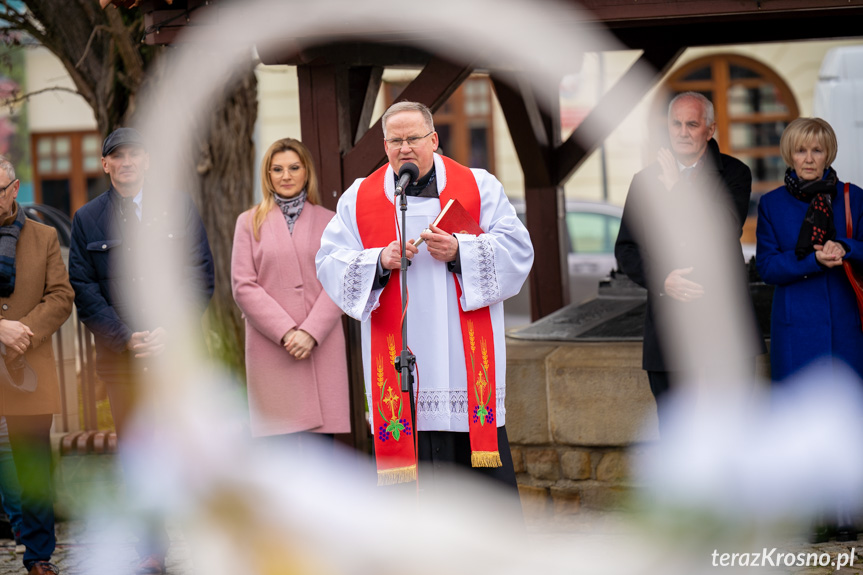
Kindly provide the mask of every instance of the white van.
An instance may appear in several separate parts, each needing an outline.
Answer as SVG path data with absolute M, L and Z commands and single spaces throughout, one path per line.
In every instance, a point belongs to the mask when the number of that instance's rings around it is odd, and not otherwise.
M 859 185 L 863 184 L 863 45 L 834 48 L 829 51 L 823 60 L 815 90 L 813 116 L 823 118 L 834 128 L 838 141 L 838 155 L 833 165 L 841 181 L 848 181 Z

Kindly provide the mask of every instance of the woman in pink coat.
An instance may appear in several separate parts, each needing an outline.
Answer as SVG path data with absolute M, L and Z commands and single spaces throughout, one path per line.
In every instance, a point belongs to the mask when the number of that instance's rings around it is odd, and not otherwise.
M 281 435 L 302 432 L 331 435 L 350 431 L 347 366 L 340 310 L 327 296 L 317 278 L 314 261 L 323 231 L 334 213 L 320 205 L 314 166 L 308 149 L 298 140 L 286 138 L 272 144 L 264 156 L 261 169 L 263 199 L 258 205 L 240 215 L 236 223 L 232 256 L 232 283 L 234 299 L 246 318 L 246 362 L 251 430 L 253 437 Z

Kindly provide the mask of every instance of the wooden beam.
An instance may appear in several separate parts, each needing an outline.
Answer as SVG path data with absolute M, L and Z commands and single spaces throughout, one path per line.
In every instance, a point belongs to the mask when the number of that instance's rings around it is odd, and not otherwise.
M 531 314 L 533 322 L 559 309 L 568 303 L 568 267 L 566 259 L 565 226 L 565 204 L 563 188 L 552 181 L 551 153 L 559 134 L 559 114 L 556 109 L 547 113 L 540 109 L 532 89 L 526 85 L 513 86 L 518 80 L 505 81 L 493 74 L 492 79 L 495 92 L 504 114 L 524 176 L 526 221 L 534 248 L 535 260 L 530 276 Z
M 569 281 L 565 237 L 565 200 L 563 186 L 525 187 L 525 207 L 526 223 L 534 249 L 534 261 L 529 280 L 531 288 L 531 318 L 535 321 L 560 309 L 569 303 Z
M 343 151 L 351 146 L 352 134 L 349 126 L 351 102 L 349 93 L 348 68 L 340 65 L 303 65 L 297 67 L 302 138 L 315 159 L 323 205 L 335 210 L 338 198 L 345 188 L 345 183 L 342 179 L 342 161 Z M 345 317 L 344 323 L 347 345 L 346 351 L 348 364 L 350 387 L 350 407 L 352 435 L 339 437 L 340 441 L 353 445 L 361 454 L 370 452 L 368 428 L 364 412 L 365 396 L 359 322 Z M 368 75 L 370 82 L 374 75 L 371 71 Z M 358 99 L 364 102 L 365 97 Z
M 292 65 L 315 64 L 341 64 L 347 66 L 400 66 L 423 67 L 433 58 L 427 51 L 407 45 L 397 45 L 368 41 L 334 41 L 330 39 L 300 38 L 291 38 L 278 43 L 259 44 L 258 50 L 262 63 L 267 65 L 278 64 Z
M 339 195 L 344 191 L 344 182 L 341 177 L 342 171 L 341 161 L 343 148 L 349 146 L 350 136 L 347 129 L 343 124 L 343 112 L 346 108 L 346 92 L 341 89 L 339 75 L 347 73 L 341 66 L 301 66 L 297 68 L 302 139 L 310 151 L 315 161 L 323 206 L 335 209 Z
M 625 117 L 624 111 L 632 109 L 661 78 L 680 56 L 684 49 L 683 45 L 676 44 L 666 45 L 655 45 L 647 47 L 642 55 L 605 95 L 564 143 L 556 150 L 553 164 L 555 168 L 552 179 L 557 185 L 565 182 L 573 173 Z M 646 81 L 636 83 L 642 75 Z
M 343 314 L 343 327 L 346 338 L 346 353 L 348 368 L 351 429 L 350 435 L 346 434 L 339 438 L 344 443 L 352 446 L 361 454 L 371 454 L 371 436 L 368 421 L 365 414 L 365 407 L 366 401 L 364 380 L 361 333 L 361 326 L 360 322 Z
M 473 68 L 470 64 L 455 64 L 439 58 L 433 58 L 413 81 L 404 90 L 396 101 L 410 100 L 420 102 L 428 106 L 434 113 L 469 75 Z M 349 183 L 357 178 L 366 176 L 385 162 L 386 158 L 381 122 L 379 119 L 359 140 L 353 148 L 345 154 L 343 164 L 345 182 Z
M 577 0 L 572 3 L 585 10 L 587 18 L 610 24 L 629 21 L 657 20 L 675 18 L 701 18 L 722 16 L 729 17 L 736 16 L 757 17 L 782 13 L 795 13 L 806 19 L 812 14 L 831 13 L 833 18 L 841 17 L 841 12 L 851 7 L 861 7 L 861 0 L 712 0 L 708 1 L 702 0 Z
M 511 137 L 524 175 L 525 187 L 545 187 L 553 185 L 550 178 L 551 143 L 542 113 L 531 91 L 522 86 L 514 87 L 510 83 L 518 80 L 504 80 L 493 74 L 491 78 L 496 96 L 504 114 Z
M 859 24 L 863 18 L 863 0 L 854 0 L 855 4 L 842 9 L 805 12 L 784 12 L 768 14 L 722 15 L 693 19 L 648 20 L 640 22 L 612 22 L 606 23 L 610 31 L 628 48 L 638 49 L 655 44 L 658 38 L 673 38 L 674 42 L 687 47 L 724 45 L 750 43 L 783 42 L 802 40 L 855 38 L 863 37 L 863 27 Z
M 353 146 L 368 130 L 376 101 L 382 82 L 383 66 L 365 66 L 348 68 L 348 91 L 350 119 L 351 141 Z

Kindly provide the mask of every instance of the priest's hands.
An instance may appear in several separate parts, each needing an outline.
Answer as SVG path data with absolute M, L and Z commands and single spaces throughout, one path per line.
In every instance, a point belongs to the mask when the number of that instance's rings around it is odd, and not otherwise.
M 429 253 L 433 258 L 442 262 L 450 262 L 455 260 L 458 249 L 458 241 L 455 236 L 444 231 L 433 225 L 419 235 L 427 244 Z
M 431 225 L 429 229 L 422 232 L 420 236 L 427 246 L 430 254 L 433 258 L 442 262 L 451 262 L 455 260 L 458 249 L 458 241 L 455 236 L 444 231 L 435 226 Z M 387 270 L 401 269 L 401 259 L 400 242 L 396 239 L 384 248 L 380 256 L 381 266 Z M 407 259 L 412 259 L 418 252 L 418 247 L 414 244 L 415 240 L 411 239 L 406 242 Z
M 395 240 L 385 247 L 381 253 L 380 259 L 382 267 L 387 270 L 401 269 L 401 249 L 399 240 Z M 407 258 L 410 260 L 418 252 L 418 248 L 414 244 L 414 239 L 406 241 Z

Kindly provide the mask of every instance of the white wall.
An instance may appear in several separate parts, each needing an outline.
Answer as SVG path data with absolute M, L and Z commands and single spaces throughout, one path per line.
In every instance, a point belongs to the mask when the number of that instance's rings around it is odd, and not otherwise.
M 31 97 L 28 102 L 28 122 L 31 133 L 63 131 L 74 131 L 93 130 L 97 128 L 96 120 L 92 110 L 82 96 L 63 91 L 49 91 Z M 25 53 L 26 81 L 26 91 L 30 93 L 57 86 L 74 90 L 75 86 L 59 59 L 44 47 L 28 47 Z
M 261 184 L 258 177 L 260 163 L 267 148 L 275 141 L 286 137 L 290 137 L 302 140 L 298 94 L 298 85 L 296 67 L 279 65 L 269 66 L 259 65 L 256 69 L 258 85 L 258 115 L 255 128 L 255 182 L 255 202 L 259 201 L 261 196 Z
M 801 115 L 812 115 L 814 91 L 822 58 L 834 46 L 861 44 L 858 40 L 739 45 L 688 49 L 669 73 L 697 58 L 716 53 L 732 53 L 744 55 L 768 65 L 788 84 L 797 100 Z M 647 129 L 648 113 L 656 94 L 656 87 L 634 108 L 618 112 L 624 117 L 605 142 L 609 202 L 622 206 L 633 175 L 654 160 L 656 152 L 647 145 Z M 259 88 L 259 127 L 257 140 L 259 152 L 280 136 L 299 136 L 299 110 L 295 68 L 284 66 L 260 66 L 258 70 Z M 572 105 L 588 110 L 597 104 L 603 92 L 613 85 L 639 57 L 640 51 L 617 51 L 603 54 L 602 66 L 598 54 L 586 54 L 580 72 L 570 81 L 563 105 Z M 502 111 L 495 100 L 494 118 L 496 165 L 495 174 L 511 197 L 523 197 L 523 176 Z M 602 202 L 602 180 L 599 153 L 594 152 L 564 186 L 567 198 Z M 393 81 L 408 81 L 417 75 L 417 71 L 387 69 L 383 79 Z M 383 98 L 379 97 L 372 123 L 383 113 Z

